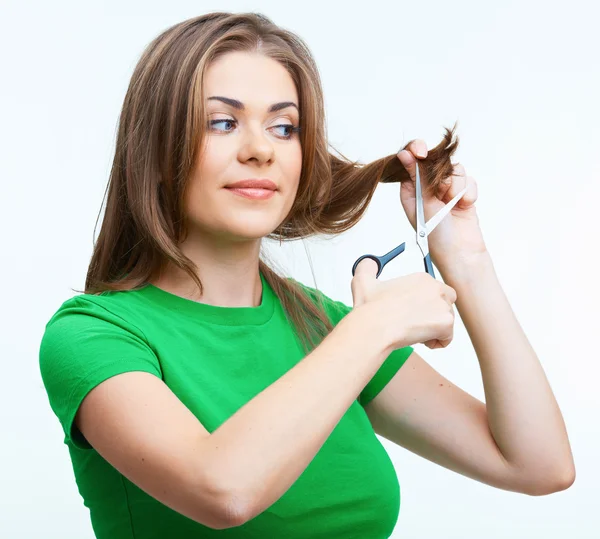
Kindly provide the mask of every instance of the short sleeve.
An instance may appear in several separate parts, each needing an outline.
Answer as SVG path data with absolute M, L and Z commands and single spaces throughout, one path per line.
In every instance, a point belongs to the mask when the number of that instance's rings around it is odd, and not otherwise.
M 65 302 L 47 324 L 40 344 L 39 355 L 40 373 L 51 407 L 61 424 L 65 435 L 65 443 L 71 443 L 82 450 L 92 448 L 74 424 L 76 413 L 85 396 L 95 387 L 112 376 L 131 371 L 144 371 L 162 377 L 158 359 L 148 344 L 142 332 L 134 326 L 95 302 L 75 297 Z
M 386 359 L 379 369 L 363 389 L 357 400 L 364 407 L 373 399 L 377 396 L 405 363 L 415 348 L 408 346 L 402 348 L 394 350 Z M 331 299 L 323 293 L 296 281 L 314 301 L 318 297 L 320 300 L 334 326 L 346 316 L 353 308 L 341 302 Z

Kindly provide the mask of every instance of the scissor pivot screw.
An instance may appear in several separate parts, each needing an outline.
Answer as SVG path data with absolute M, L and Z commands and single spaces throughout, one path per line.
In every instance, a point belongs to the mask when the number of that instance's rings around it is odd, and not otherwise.
M 424 237 L 425 236 L 425 232 L 424 231 L 420 231 L 419 234 L 420 237 Z

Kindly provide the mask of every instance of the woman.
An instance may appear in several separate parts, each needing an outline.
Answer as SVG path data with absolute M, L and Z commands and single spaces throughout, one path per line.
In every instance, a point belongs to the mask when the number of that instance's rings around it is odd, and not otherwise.
M 258 14 L 211 13 L 170 27 L 149 45 L 134 71 L 121 114 L 105 216 L 88 271 L 84 293 L 66 301 L 49 321 L 40 348 L 40 368 L 51 406 L 63 426 L 78 486 L 98 538 L 284 537 L 390 537 L 398 517 L 399 487 L 394 469 L 376 433 L 451 470 L 499 488 L 540 496 L 566 488 L 574 481 L 574 465 L 562 417 L 543 372 L 498 283 L 476 218 L 476 182 L 449 160 L 456 147 L 452 130 L 433 151 L 418 139 L 398 153 L 365 166 L 328 153 L 318 71 L 303 41 Z M 353 309 L 312 288 L 275 274 L 261 255 L 262 237 L 288 239 L 346 231 L 361 218 L 379 181 L 401 181 L 401 202 L 414 227 L 414 174 L 417 158 L 427 179 L 426 212 L 429 216 L 467 184 L 468 192 L 430 238 L 431 257 L 446 284 L 420 273 L 383 282 L 376 279 L 372 261 L 361 262 L 352 281 Z M 443 349 L 452 341 L 455 302 L 468 331 L 481 366 L 488 406 L 449 383 L 411 348 L 416 342 Z

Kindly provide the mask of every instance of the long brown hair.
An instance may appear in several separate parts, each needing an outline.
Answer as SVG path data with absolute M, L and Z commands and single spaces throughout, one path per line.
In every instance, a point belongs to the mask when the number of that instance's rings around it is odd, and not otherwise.
M 202 292 L 202 284 L 195 272 L 195 265 L 177 246 L 187 234 L 183 205 L 189 177 L 205 132 L 205 105 L 202 84 L 207 67 L 220 56 L 232 51 L 254 51 L 278 61 L 286 68 L 296 85 L 300 102 L 300 139 L 302 150 L 302 169 L 297 196 L 287 217 L 267 238 L 281 240 L 305 238 L 317 234 L 338 234 L 349 229 L 359 221 L 371 200 L 378 183 L 410 181 L 410 177 L 394 153 L 365 165 L 330 153 L 326 135 L 322 89 L 317 67 L 307 46 L 298 36 L 276 25 L 262 14 L 216 12 L 186 20 L 165 30 L 146 47 L 133 72 L 120 115 L 115 152 L 107 188 L 107 201 L 100 233 L 95 243 L 85 282 L 85 294 L 137 289 L 144 286 L 169 262 L 187 272 Z M 320 303 L 308 297 L 295 281 L 281 276 L 260 256 L 259 269 L 279 299 L 307 353 L 333 328 Z M 421 163 L 420 169 L 429 189 L 436 191 L 444 178 L 453 174 L 450 159 L 458 144 L 453 127 Z

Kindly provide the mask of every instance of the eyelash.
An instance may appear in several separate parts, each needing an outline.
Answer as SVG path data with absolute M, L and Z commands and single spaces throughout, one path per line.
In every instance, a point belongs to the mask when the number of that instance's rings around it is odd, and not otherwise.
M 269 129 L 281 127 L 286 127 L 291 128 L 291 133 L 287 136 L 281 136 L 275 135 L 279 138 L 286 140 L 290 140 L 295 133 L 299 133 L 301 129 L 300 127 L 296 127 L 291 124 L 280 124 L 273 126 Z M 217 124 L 226 122 L 234 124 L 238 124 L 237 120 L 229 119 L 217 119 L 209 121 L 209 127 L 213 128 L 212 127 Z

